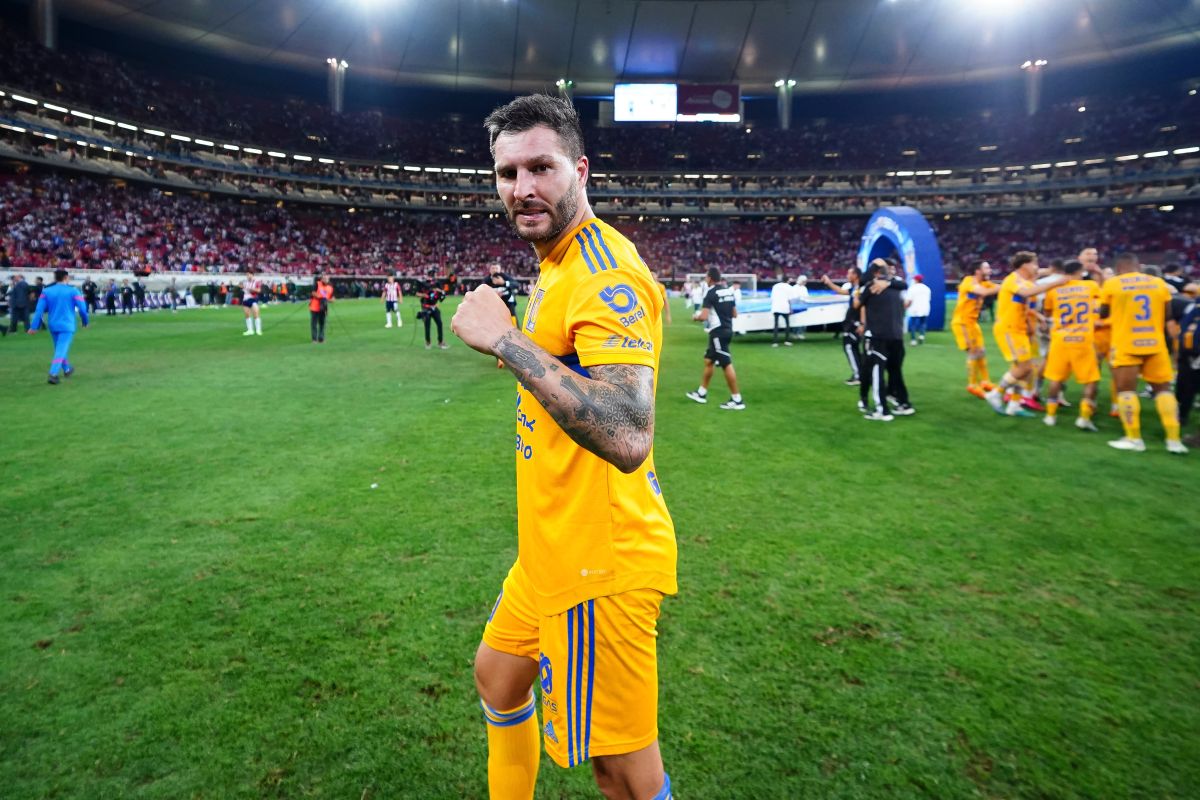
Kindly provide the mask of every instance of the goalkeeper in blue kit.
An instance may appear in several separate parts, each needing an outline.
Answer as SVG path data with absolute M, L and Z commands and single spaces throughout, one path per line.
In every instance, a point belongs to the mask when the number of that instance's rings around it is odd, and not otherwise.
M 44 290 L 39 297 L 35 311 L 33 324 L 27 333 L 36 334 L 42 323 L 43 314 L 48 314 L 48 326 L 54 345 L 54 356 L 50 366 L 48 384 L 58 384 L 61 376 L 70 377 L 74 371 L 69 362 L 68 355 L 71 342 L 76 330 L 76 313 L 77 311 L 85 328 L 89 325 L 89 317 L 83 295 L 73 286 L 66 282 L 68 272 L 64 269 L 57 269 L 54 274 L 56 282 Z

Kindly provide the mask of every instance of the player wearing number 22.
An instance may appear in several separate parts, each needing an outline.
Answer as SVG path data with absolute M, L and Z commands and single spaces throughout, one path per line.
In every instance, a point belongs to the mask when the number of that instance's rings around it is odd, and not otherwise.
M 488 729 L 488 784 L 492 799 L 519 800 L 534 797 L 541 739 L 553 760 L 565 768 L 591 762 L 597 784 L 606 797 L 667 800 L 673 796 L 658 747 L 656 638 L 661 599 L 676 591 L 676 542 L 653 458 L 654 397 L 662 342 L 662 293 L 631 242 L 594 216 L 585 192 L 589 165 L 577 116 L 570 103 L 552 96 L 521 97 L 493 112 L 487 119 L 498 193 L 517 236 L 533 245 L 541 264 L 521 324 L 515 325 L 500 295 L 486 283 L 467 295 L 455 315 L 451 328 L 469 347 L 497 358 L 517 377 L 516 444 L 517 558 L 505 578 L 476 654 L 475 675 Z M 541 689 L 541 722 L 537 716 L 532 688 Z
M 1095 346 L 1095 304 L 1100 292 L 1096 282 L 1082 279 L 1083 264 L 1075 259 L 1064 263 L 1061 271 L 1068 278 L 1068 282 L 1047 292 L 1044 301 L 1044 311 L 1051 324 L 1050 345 L 1043 375 L 1048 382 L 1045 424 L 1052 426 L 1056 424 L 1062 385 L 1072 375 L 1083 388 L 1083 397 L 1075 426 L 1083 430 L 1096 431 L 1093 419 L 1100 375 Z
M 1167 451 L 1183 455 L 1188 449 L 1181 443 L 1177 401 L 1169 389 L 1173 374 L 1164 325 L 1169 313 L 1171 290 L 1161 278 L 1139 272 L 1137 258 L 1131 254 L 1120 254 L 1115 261 L 1116 275 L 1105 282 L 1101 292 L 1101 317 L 1111 321 L 1112 335 L 1111 364 L 1118 393 L 1118 406 L 1125 437 L 1108 443 L 1116 449 L 1138 451 L 1146 449 L 1140 432 L 1140 405 L 1136 389 L 1139 372 L 1154 394 L 1155 404 L 1164 428 Z

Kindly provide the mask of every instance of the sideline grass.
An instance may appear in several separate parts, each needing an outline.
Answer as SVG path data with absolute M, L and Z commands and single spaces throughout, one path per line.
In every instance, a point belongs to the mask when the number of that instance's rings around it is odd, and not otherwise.
M 264 310 L 265 337 L 246 338 L 236 309 L 101 319 L 75 339 L 76 378 L 46 387 L 49 339 L 21 336 L 0 341 L 0 387 L 6 412 L 0 458 L 0 794 L 14 798 L 197 797 L 486 798 L 485 731 L 471 685 L 471 659 L 485 617 L 515 552 L 511 379 L 454 340 L 448 352 L 411 347 L 411 312 L 402 330 L 384 330 L 378 302 L 338 302 L 323 347 L 307 342 L 307 313 L 284 305 Z M 1196 458 L 1169 458 L 1151 407 L 1142 411 L 1150 453 L 1116 453 L 1102 444 L 1118 427 L 1104 417 L 1100 436 L 998 416 L 962 391 L 962 362 L 947 333 L 908 353 L 915 416 L 885 425 L 859 419 L 837 344 L 824 334 L 789 349 L 740 339 L 733 350 L 749 409 L 736 414 L 684 399 L 698 377 L 704 338 L 676 304 L 660 377 L 656 463 L 679 534 L 681 595 L 666 602 L 661 627 L 661 743 L 679 798 L 920 797 L 1194 797 L 1200 788 L 1200 551 L 1195 522 Z M 538 798 L 596 798 L 587 769 L 564 772 L 543 758 Z

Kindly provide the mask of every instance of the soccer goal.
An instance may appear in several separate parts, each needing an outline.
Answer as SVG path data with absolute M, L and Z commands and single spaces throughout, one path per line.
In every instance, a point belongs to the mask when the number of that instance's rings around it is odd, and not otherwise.
M 756 292 L 758 288 L 757 279 L 757 275 L 745 273 L 723 273 L 722 277 L 728 285 L 739 284 L 741 288 L 744 292 Z M 686 280 L 694 285 L 698 283 L 703 284 L 705 277 L 705 273 L 689 273 L 685 276 Z

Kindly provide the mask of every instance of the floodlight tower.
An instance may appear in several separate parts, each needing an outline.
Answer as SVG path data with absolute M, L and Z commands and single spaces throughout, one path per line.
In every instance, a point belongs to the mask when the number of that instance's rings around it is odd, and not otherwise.
M 792 110 L 792 94 L 796 81 L 792 79 L 781 79 L 774 82 L 777 93 L 777 111 L 780 130 L 789 130 L 790 126 Z
M 330 108 L 334 113 L 339 114 L 343 113 L 345 73 L 349 65 L 344 59 L 327 58 L 328 70 L 328 91 Z
M 51 50 L 57 49 L 57 20 L 55 9 L 54 0 L 36 0 L 31 6 L 31 18 L 35 41 L 42 46 Z
M 556 85 L 559 95 L 569 102 L 573 102 L 573 97 L 574 81 L 563 78 L 561 78 L 556 81 Z
M 1048 65 L 1048 60 L 1039 58 L 1035 60 L 1027 60 L 1021 64 L 1021 70 L 1025 73 L 1026 105 L 1027 116 L 1032 116 L 1037 112 L 1040 106 L 1040 99 L 1043 69 Z

